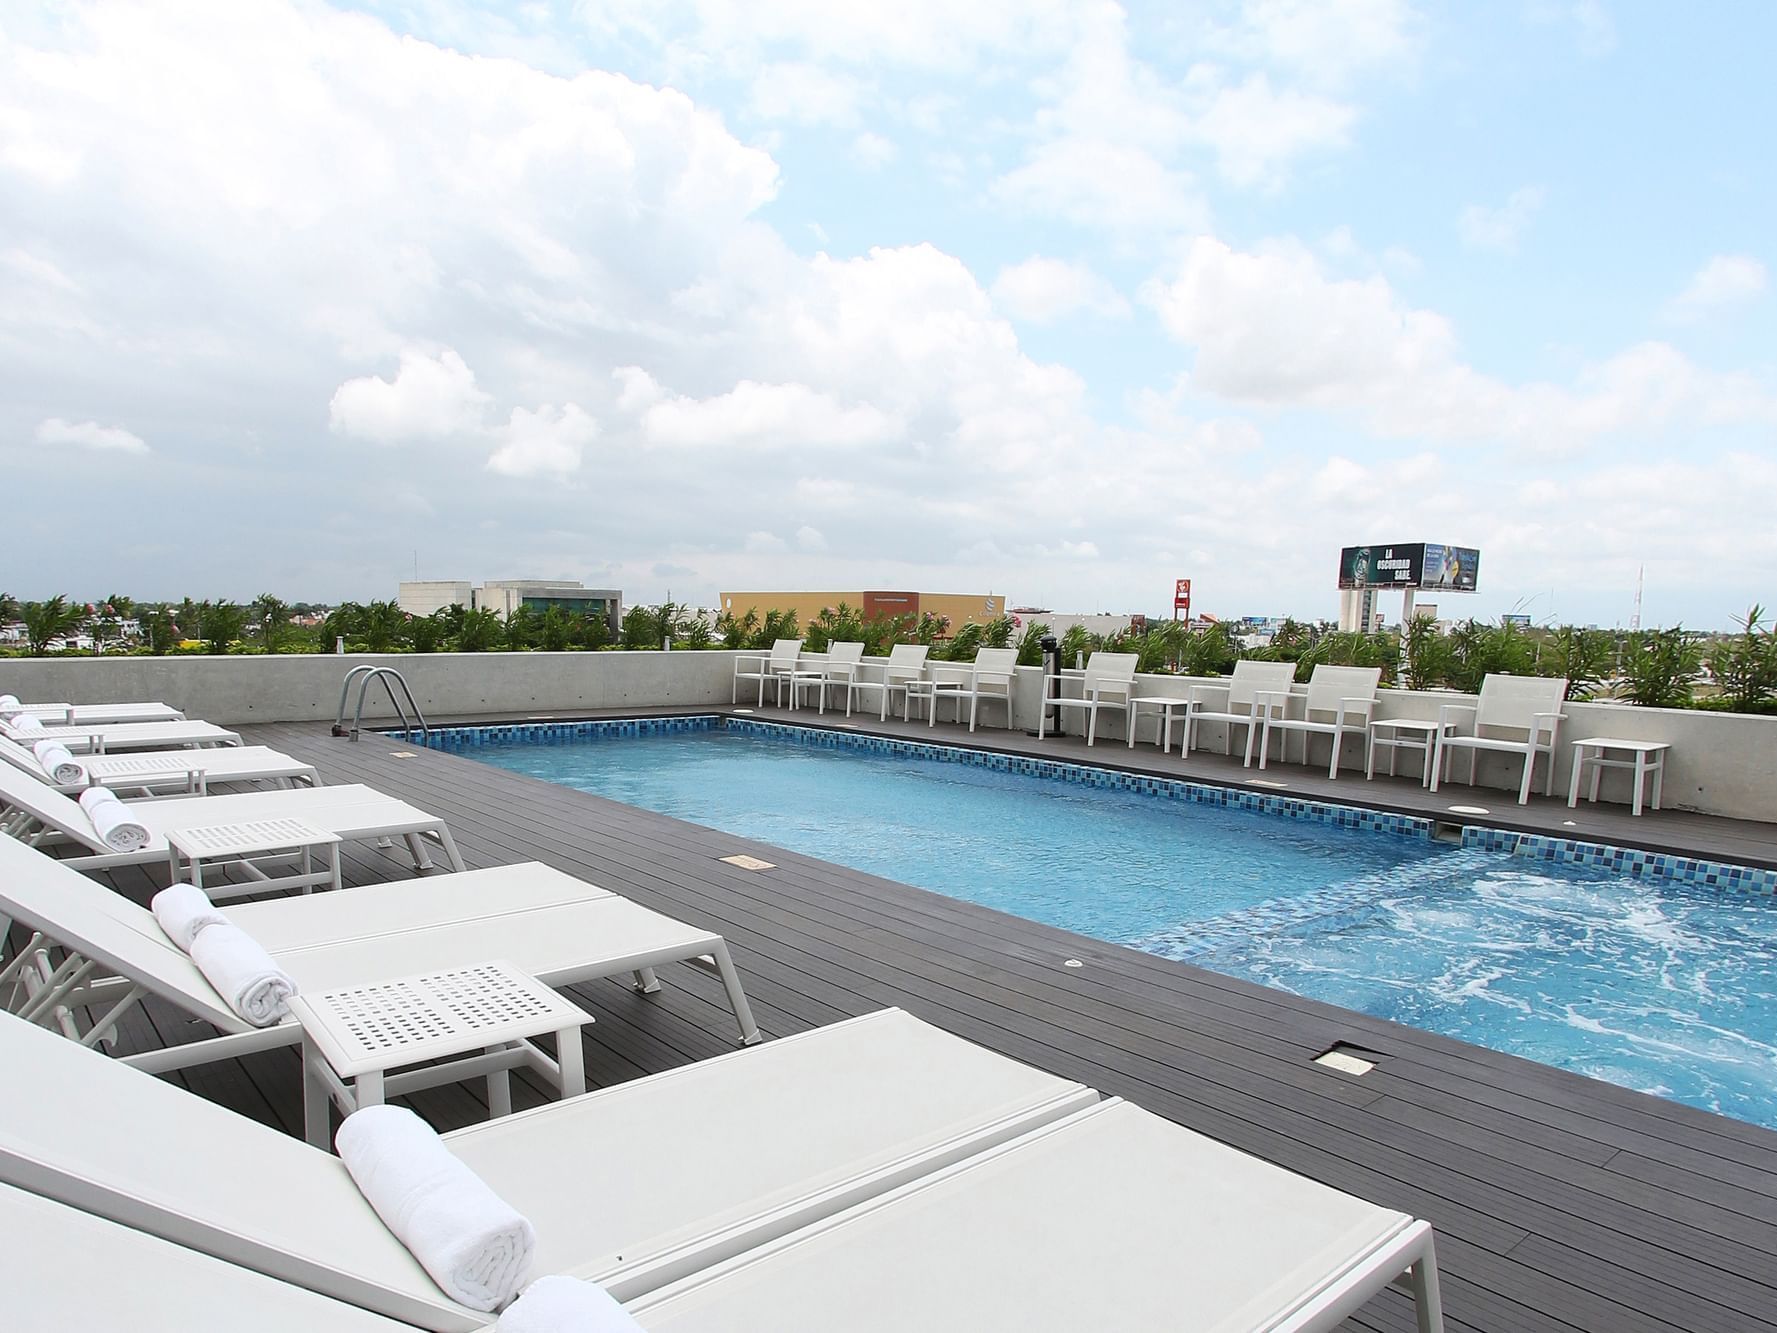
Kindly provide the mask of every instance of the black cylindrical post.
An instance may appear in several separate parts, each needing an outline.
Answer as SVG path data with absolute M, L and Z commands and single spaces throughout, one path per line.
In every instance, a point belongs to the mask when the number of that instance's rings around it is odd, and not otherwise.
M 1059 697 L 1060 690 L 1061 660 L 1059 641 L 1055 635 L 1044 635 L 1040 641 L 1044 657 L 1046 697 L 1053 698 Z M 1058 705 L 1050 704 L 1048 728 L 1058 735 L 1062 734 L 1062 711 Z

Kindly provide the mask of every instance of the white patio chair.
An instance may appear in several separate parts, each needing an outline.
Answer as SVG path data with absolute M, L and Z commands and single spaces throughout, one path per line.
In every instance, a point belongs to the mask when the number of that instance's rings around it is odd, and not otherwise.
M 875 689 L 880 695 L 879 720 L 885 721 L 894 695 L 897 691 L 905 695 L 908 682 L 923 679 L 929 648 L 926 644 L 895 644 L 886 658 L 863 659 L 848 688 L 848 693 L 853 694 Z M 879 679 L 869 679 L 869 672 L 879 673 Z
M 119 792 L 146 795 L 206 795 L 211 783 L 277 782 L 285 786 L 324 784 L 315 766 L 265 746 L 230 746 L 156 751 L 134 751 L 119 755 L 83 755 L 78 758 L 89 779 L 85 785 L 103 785 Z M 27 774 L 66 794 L 77 794 L 84 784 L 58 784 L 30 749 L 0 737 L 0 758 Z
M 1524 762 L 1518 803 L 1526 805 L 1532 786 L 1536 756 L 1546 756 L 1546 794 L 1554 794 L 1555 745 L 1568 683 L 1565 678 L 1524 677 L 1491 673 L 1485 676 L 1476 705 L 1444 704 L 1439 708 L 1439 732 L 1432 764 L 1430 792 L 1438 792 L 1440 780 L 1447 779 L 1447 755 L 1460 748 L 1469 752 L 1468 783 L 1474 785 L 1477 754 L 1483 750 L 1520 756 Z M 1457 730 L 1466 722 L 1471 729 L 1465 733 Z
M 223 914 L 265 948 L 302 990 L 315 993 L 504 959 L 556 988 L 632 972 L 636 990 L 650 994 L 661 989 L 656 968 L 712 959 L 737 1022 L 742 1045 L 761 1038 L 725 939 L 535 862 L 224 907 Z M 209 1023 L 222 1034 L 131 1057 L 131 1062 L 161 1073 L 300 1042 L 301 1032 L 292 1019 L 275 1028 L 254 1028 L 240 1019 L 186 955 L 163 933 L 151 912 L 65 865 L 9 839 L 0 839 L 0 914 L 28 928 L 35 937 L 15 953 L 4 974 L 12 1011 L 91 1046 L 105 1039 L 142 996 L 153 995 L 189 1017 Z M 67 955 L 55 969 L 44 968 L 33 956 L 55 946 Z M 91 1010 L 93 1018 L 81 1026 L 77 1010 Z
M 952 698 L 956 703 L 957 721 L 961 722 L 962 704 L 966 698 L 969 706 L 969 731 L 976 731 L 979 704 L 983 701 L 1003 703 L 1006 707 L 1007 727 L 1011 726 L 1013 692 L 1016 680 L 1017 650 L 1012 648 L 984 648 L 978 649 L 973 663 L 937 662 L 929 664 L 929 674 L 937 689 L 937 697 Z M 934 697 L 933 711 L 935 717 L 936 701 Z
M 1045 692 L 1039 717 L 1039 740 L 1043 738 L 1051 706 L 1082 709 L 1087 713 L 1087 744 L 1093 746 L 1099 711 L 1105 709 L 1120 711 L 1127 717 L 1134 688 L 1134 675 L 1139 658 L 1134 653 L 1111 653 L 1100 651 L 1089 657 L 1082 679 L 1082 693 L 1078 698 L 1063 694 L 1068 676 L 1045 676 Z
M 984 1050 L 896 1010 L 885 1010 L 621 1084 L 444 1135 L 447 1147 L 536 1228 L 535 1274 L 568 1273 L 598 1282 L 625 1301 L 1079 1110 L 1097 1099 L 1091 1090 Z M 488 1319 L 448 1299 L 377 1216 L 337 1157 L 10 1016 L 0 1016 L 0 1061 L 10 1086 L 46 1094 L 11 1098 L 0 1128 L 0 1179 L 211 1255 L 424 1329 L 471 1333 Z
M 241 745 L 240 733 L 201 721 L 161 721 L 154 722 L 80 725 L 44 725 L 40 731 L 22 731 L 14 724 L 0 722 L 0 736 L 28 746 L 44 739 L 59 740 L 75 754 L 174 748 Z
M 803 640 L 780 639 L 775 641 L 771 654 L 741 654 L 734 659 L 734 672 L 731 690 L 731 703 L 738 703 L 738 686 L 743 680 L 758 682 L 758 705 L 763 706 L 765 687 L 768 682 L 774 685 L 776 702 L 781 706 L 783 685 L 795 671 Z
M 1251 767 L 1255 746 L 1267 709 L 1281 718 L 1284 710 L 1280 696 L 1288 696 L 1294 678 L 1295 663 L 1241 659 L 1236 662 L 1233 674 L 1225 684 L 1192 683 L 1188 692 L 1189 701 L 1181 745 L 1181 757 L 1188 757 L 1196 738 L 1197 727 L 1204 722 L 1224 723 L 1228 728 L 1227 754 L 1232 754 L 1234 727 L 1244 727 L 1246 732 L 1244 766 Z M 1261 693 L 1267 696 L 1266 705 L 1260 705 L 1256 699 Z
M 1343 736 L 1356 735 L 1368 746 L 1369 720 L 1374 710 L 1381 669 L 1322 665 L 1315 666 L 1304 696 L 1284 691 L 1256 691 L 1254 704 L 1264 711 L 1260 747 L 1260 770 L 1266 769 L 1270 733 L 1275 729 L 1284 734 L 1283 757 L 1287 760 L 1287 735 L 1293 732 L 1303 735 L 1303 764 L 1307 764 L 1308 738 L 1313 735 L 1328 735 L 1332 741 L 1328 777 L 1336 780 Z M 1302 716 L 1289 718 L 1285 712 L 1295 698 L 1303 701 Z
M 84 870 L 169 864 L 168 835 L 177 831 L 278 820 L 296 820 L 345 841 L 403 838 L 419 873 L 433 868 L 426 840 L 439 844 L 453 870 L 463 870 L 463 863 L 444 820 L 361 784 L 193 797 L 154 798 L 124 801 L 132 821 L 148 830 L 148 843 L 139 850 L 119 851 L 107 844 L 80 803 L 5 764 L 0 764 L 0 830 L 35 847 L 80 848 L 72 854 L 58 857 L 64 864 Z M 251 877 L 246 883 L 205 883 L 212 897 L 264 892 L 301 883 L 302 879 L 270 874 L 247 859 L 228 863 Z
M 824 654 L 807 656 L 792 674 L 792 707 L 798 706 L 799 690 L 806 688 L 818 692 L 818 711 L 824 714 L 828 690 L 837 688 L 845 691 L 846 715 L 851 716 L 853 691 L 852 687 L 857 678 L 865 645 L 861 642 L 842 641 L 830 643 Z
M 46 725 L 62 725 L 85 726 L 186 720 L 186 713 L 163 702 L 144 701 L 133 703 L 94 704 L 88 705 L 59 702 L 47 703 L 21 703 L 16 709 L 0 705 L 0 721 L 19 714 L 34 716 Z

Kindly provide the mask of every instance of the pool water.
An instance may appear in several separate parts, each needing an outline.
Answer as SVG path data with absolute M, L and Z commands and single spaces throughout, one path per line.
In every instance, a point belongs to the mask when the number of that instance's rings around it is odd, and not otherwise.
M 826 748 L 718 731 L 590 741 L 477 745 L 470 754 L 495 765 L 1040 921 L 1777 1128 L 1777 911 L 1769 899 L 1523 860 L 1419 839 L 920 758 Z

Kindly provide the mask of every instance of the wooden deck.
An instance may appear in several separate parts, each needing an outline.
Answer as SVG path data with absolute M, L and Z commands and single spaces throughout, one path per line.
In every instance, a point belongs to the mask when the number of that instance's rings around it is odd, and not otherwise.
M 894 1004 L 973 1041 L 1132 1101 L 1227 1143 L 1350 1192 L 1431 1220 L 1437 1229 L 1449 1327 L 1453 1330 L 1777 1330 L 1777 1133 L 1066 932 L 451 756 L 367 736 L 358 744 L 330 737 L 324 724 L 251 726 L 246 737 L 316 763 L 330 782 L 364 781 L 446 818 L 472 868 L 538 859 L 727 937 L 765 1033 L 775 1037 Z M 589 1079 L 601 1086 L 732 1049 L 733 1025 L 715 979 L 686 966 L 663 972 L 664 990 L 646 998 L 611 980 L 572 991 L 598 1019 L 585 1044 Z M 1637 821 L 1626 838 L 1627 816 L 1539 802 L 1521 812 L 1499 793 L 1452 792 L 1428 799 L 1415 785 L 1315 780 L 1293 765 L 1269 775 L 1292 793 L 1405 809 L 1468 803 L 1491 806 L 1495 823 L 1727 855 L 1726 847 L 1777 848 L 1763 827 L 1674 815 Z M 194 1090 L 264 1121 L 300 1133 L 297 1059 L 280 1051 L 193 1073 Z M 473 1086 L 428 1092 L 414 1105 L 443 1129 L 484 1113 Z M 1380 1066 L 1360 1080 L 1315 1067 L 1311 1059 L 1341 1040 L 1382 1053 Z M 194 1025 L 152 1008 L 124 1036 L 130 1048 L 189 1039 Z M 1370 1305 L 1350 1327 L 1390 1332 L 1412 1328 L 1411 1303 L 1391 1293 Z M 347 858 L 348 883 L 403 875 L 399 862 L 360 845 Z M 1185 766 L 1117 743 L 1092 750 L 1094 760 L 1181 773 Z M 1238 783 L 1249 775 L 1217 758 L 1193 759 L 1190 775 Z M 1022 734 L 981 731 L 976 744 L 1036 750 Z M 777 867 L 749 873 L 717 858 L 748 851 Z M 149 882 L 136 871 L 115 880 L 121 890 L 144 898 Z M 1079 741 L 1048 742 L 1043 755 L 1085 754 Z M 967 740 L 966 732 L 910 728 L 922 739 Z

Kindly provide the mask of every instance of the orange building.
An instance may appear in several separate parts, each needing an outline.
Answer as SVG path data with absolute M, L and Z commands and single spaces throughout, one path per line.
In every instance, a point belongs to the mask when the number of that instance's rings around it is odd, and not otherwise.
M 721 612 L 744 617 L 749 610 L 756 610 L 761 617 L 772 611 L 794 613 L 799 625 L 806 626 L 828 608 L 836 607 L 842 602 L 861 612 L 865 619 L 911 615 L 916 617 L 928 613 L 949 619 L 952 632 L 971 622 L 988 623 L 1006 614 L 1007 598 L 998 595 L 952 594 L 900 591 L 754 592 L 722 592 L 720 603 Z

